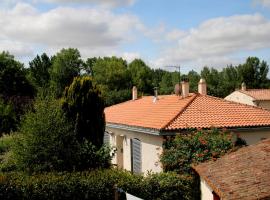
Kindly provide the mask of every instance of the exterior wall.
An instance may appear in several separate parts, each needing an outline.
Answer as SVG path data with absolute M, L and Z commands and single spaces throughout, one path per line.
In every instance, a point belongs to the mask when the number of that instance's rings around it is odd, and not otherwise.
M 234 132 L 239 135 L 238 136 L 246 141 L 248 145 L 255 144 L 263 139 L 270 138 L 270 130 L 258 131 L 260 130 L 255 130 L 253 131 L 242 131 L 242 132 L 240 131 Z
M 212 200 L 213 198 L 213 193 L 212 193 L 213 191 L 204 180 L 203 178 L 199 178 L 201 179 L 200 183 L 201 195 L 201 200 Z
M 266 109 L 270 110 L 270 100 L 267 100 L 263 101 L 256 101 L 258 106 Z
M 224 98 L 226 100 L 232 101 L 245 104 L 254 106 L 258 106 L 253 102 L 254 100 L 255 99 L 251 97 L 238 91 L 234 91 L 234 92 Z
M 123 169 L 130 170 L 131 170 L 131 142 L 130 144 L 131 139 L 136 138 L 140 140 L 141 142 L 141 154 L 142 152 L 141 158 L 142 162 L 141 163 L 141 168 L 143 173 L 147 173 L 147 171 L 156 172 L 161 172 L 162 170 L 161 164 L 159 161 L 159 156 L 161 155 L 162 151 L 163 137 L 159 136 L 142 133 L 131 131 L 119 130 L 121 129 L 106 128 L 106 130 L 113 133 L 111 137 L 110 142 L 112 146 L 116 146 L 116 140 L 117 136 L 119 137 L 120 135 L 125 136 L 123 140 Z M 112 160 L 113 164 L 117 164 L 116 162 L 116 158 L 115 156 Z M 119 150 L 118 148 L 118 152 L 119 154 Z

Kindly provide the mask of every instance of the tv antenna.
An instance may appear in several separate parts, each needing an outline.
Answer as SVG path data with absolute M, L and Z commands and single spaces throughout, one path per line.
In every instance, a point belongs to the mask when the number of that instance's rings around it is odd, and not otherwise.
M 181 84 L 181 76 L 180 67 L 181 69 L 180 65 L 178 66 L 164 66 L 167 68 L 176 68 L 174 69 L 178 70 L 179 74 L 179 84 Z

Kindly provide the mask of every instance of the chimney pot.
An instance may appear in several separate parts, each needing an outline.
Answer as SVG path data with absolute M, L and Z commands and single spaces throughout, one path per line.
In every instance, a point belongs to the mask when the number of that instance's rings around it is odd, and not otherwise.
M 187 81 L 182 81 L 182 97 L 185 98 L 189 96 L 189 82 Z
M 138 98 L 137 93 L 137 87 L 135 86 L 133 86 L 132 91 L 132 100 L 136 100 Z
M 199 94 L 206 95 L 207 95 L 207 85 L 205 79 L 201 78 L 198 84 L 198 90 Z
M 241 90 L 246 91 L 247 90 L 246 85 L 244 82 L 241 84 Z

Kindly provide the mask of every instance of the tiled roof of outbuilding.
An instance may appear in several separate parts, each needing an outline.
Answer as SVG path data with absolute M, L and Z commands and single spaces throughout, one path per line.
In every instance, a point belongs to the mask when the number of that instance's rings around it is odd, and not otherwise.
M 257 100 L 270 100 L 270 89 L 248 89 L 246 90 L 237 90 L 240 92 L 250 96 Z
M 260 108 L 237 103 L 206 95 L 196 94 L 191 93 L 186 99 L 175 95 L 167 95 L 159 96 L 159 100 L 153 103 L 153 97 L 149 96 L 140 98 L 136 100 L 132 100 L 105 108 L 106 122 L 116 124 L 155 129 L 160 130 L 172 130 L 192 128 L 206 128 L 215 127 L 219 128 L 224 127 L 230 128 L 231 127 L 251 127 L 270 126 L 270 111 Z
M 270 138 L 257 144 L 242 148 L 237 151 L 224 156 L 215 161 L 205 162 L 192 168 L 196 169 L 195 170 L 220 197 L 225 200 L 233 199 L 236 200 L 255 200 L 270 199 Z

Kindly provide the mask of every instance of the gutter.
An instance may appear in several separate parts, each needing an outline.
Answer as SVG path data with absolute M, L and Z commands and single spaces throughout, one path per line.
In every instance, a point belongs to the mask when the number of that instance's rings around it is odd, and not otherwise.
M 147 128 L 141 127 L 131 126 L 120 124 L 106 123 L 106 127 L 111 128 L 121 129 L 124 130 L 133 131 L 137 132 L 144 133 L 152 135 L 160 135 L 160 130 L 156 129 Z

